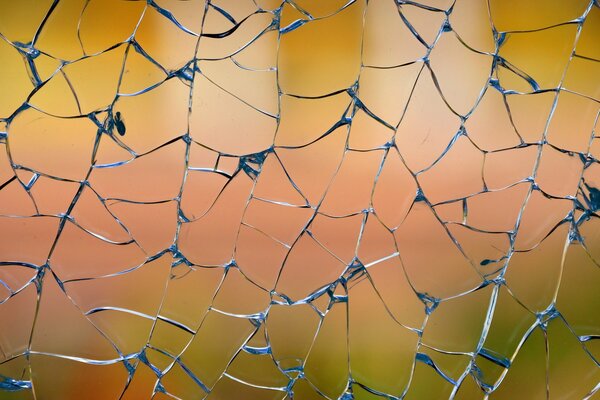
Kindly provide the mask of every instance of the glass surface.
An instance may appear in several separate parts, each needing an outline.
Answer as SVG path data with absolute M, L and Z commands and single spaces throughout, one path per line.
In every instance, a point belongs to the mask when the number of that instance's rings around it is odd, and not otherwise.
M 600 5 L 597 0 L 206 0 L 0 0 L 0 399 L 206 399 L 212 400 L 423 399 L 592 399 L 600 389 L 600 126 Z

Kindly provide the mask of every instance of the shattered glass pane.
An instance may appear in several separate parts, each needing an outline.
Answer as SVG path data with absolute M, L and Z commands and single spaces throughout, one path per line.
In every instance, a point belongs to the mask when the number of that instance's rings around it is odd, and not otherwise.
M 600 133 L 600 3 L 596 0 L 29 0 L 0 2 L 0 398 L 5 399 L 466 399 L 588 399 L 600 392 Z

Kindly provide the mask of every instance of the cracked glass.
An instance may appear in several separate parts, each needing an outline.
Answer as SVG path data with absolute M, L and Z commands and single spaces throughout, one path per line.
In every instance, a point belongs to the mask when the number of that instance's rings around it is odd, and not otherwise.
M 0 1 L 0 399 L 343 399 L 592 399 L 600 389 L 600 269 L 600 5 L 597 0 L 42 0 Z

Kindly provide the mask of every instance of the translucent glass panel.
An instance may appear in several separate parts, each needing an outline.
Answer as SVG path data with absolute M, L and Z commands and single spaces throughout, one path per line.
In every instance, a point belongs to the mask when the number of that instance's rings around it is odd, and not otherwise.
M 596 0 L 530 0 L 212 0 L 25 0 L 0 2 L 0 399 L 343 399 L 580 399 L 593 397 L 599 389 L 600 185 L 600 7 Z

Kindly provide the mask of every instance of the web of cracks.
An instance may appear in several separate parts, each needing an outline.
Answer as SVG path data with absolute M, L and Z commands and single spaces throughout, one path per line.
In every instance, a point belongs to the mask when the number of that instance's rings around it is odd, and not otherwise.
M 36 214 L 25 217 L 52 217 L 58 219 L 58 227 L 44 265 L 37 265 L 17 260 L 1 260 L 0 266 L 17 266 L 35 271 L 34 276 L 18 288 L 0 280 L 8 295 L 0 301 L 1 306 L 31 286 L 36 288 L 38 308 L 47 281 L 55 281 L 66 296 L 115 349 L 118 358 L 99 360 L 32 350 L 32 338 L 36 329 L 37 311 L 31 330 L 28 348 L 21 354 L 4 357 L 3 364 L 16 358 L 43 355 L 94 365 L 123 364 L 128 377 L 120 396 L 124 397 L 139 367 L 145 364 L 156 376 L 153 393 L 179 398 L 164 382 L 170 371 L 180 368 L 203 395 L 208 397 L 222 379 L 230 379 L 242 385 L 274 393 L 281 398 L 299 398 L 297 390 L 300 381 L 307 383 L 318 396 L 333 398 L 304 372 L 308 356 L 291 366 L 278 359 L 269 339 L 268 321 L 273 307 L 310 306 L 319 319 L 310 347 L 314 347 L 328 315 L 334 307 L 347 307 L 352 301 L 352 287 L 369 280 L 387 313 L 398 325 L 417 336 L 407 384 L 398 394 L 385 393 L 354 376 L 348 355 L 348 379 L 337 399 L 353 399 L 358 391 L 382 398 L 403 398 L 409 393 L 417 365 L 427 366 L 453 387 L 450 397 L 455 397 L 466 380 L 474 380 L 484 397 L 498 389 L 520 350 L 535 331 L 546 332 L 549 321 L 562 320 L 597 367 L 599 363 L 585 345 L 599 336 L 577 334 L 555 306 L 556 295 L 547 310 L 535 313 L 534 321 L 521 338 L 513 354 L 503 355 L 485 347 L 499 294 L 503 288 L 512 293 L 504 277 L 515 252 L 515 242 L 528 201 L 536 193 L 550 200 L 564 199 L 572 202 L 571 210 L 547 233 L 546 238 L 561 227 L 568 226 L 568 244 L 580 245 L 590 254 L 580 229 L 586 222 L 599 217 L 600 191 L 585 180 L 585 171 L 600 162 L 589 152 L 596 133 L 590 131 L 588 151 L 577 153 L 554 145 L 547 140 L 547 131 L 561 92 L 573 93 L 595 102 L 599 101 L 563 87 L 566 68 L 557 87 L 545 89 L 531 76 L 500 55 L 500 49 L 512 32 L 498 32 L 490 18 L 495 47 L 494 53 L 477 50 L 467 45 L 453 29 L 449 19 L 455 5 L 442 9 L 410 1 L 398 0 L 395 4 L 402 22 L 425 50 L 424 57 L 399 65 L 361 65 L 359 77 L 351 86 L 313 97 L 284 92 L 277 81 L 279 111 L 283 96 L 309 101 L 344 95 L 348 96 L 348 104 L 339 120 L 314 140 L 297 146 L 273 144 L 259 152 L 241 155 L 220 152 L 193 136 L 187 132 L 145 152 L 137 152 L 124 142 L 128 135 L 127 115 L 115 109 L 121 99 L 151 92 L 170 80 L 178 80 L 189 88 L 188 121 L 195 105 L 193 95 L 198 77 L 202 76 L 218 88 L 276 123 L 275 138 L 282 114 L 263 110 L 214 82 L 199 66 L 201 61 L 229 59 L 240 69 L 255 71 L 236 59 L 237 55 L 269 32 L 277 32 L 279 45 L 282 37 L 317 21 L 334 17 L 360 2 L 352 0 L 328 15 L 315 16 L 292 0 L 287 0 L 275 9 L 263 9 L 255 0 L 256 10 L 242 19 L 224 7 L 205 1 L 200 32 L 195 32 L 179 22 L 175 14 L 154 0 L 148 0 L 130 37 L 98 53 L 88 54 L 78 28 L 78 39 L 84 56 L 69 62 L 37 49 L 36 44 L 60 0 L 54 0 L 29 43 L 16 42 L 1 34 L 1 38 L 20 53 L 34 88 L 25 102 L 8 117 L 1 120 L 6 129 L 0 133 L 0 141 L 6 145 L 13 177 L 0 184 L 0 191 L 18 182 L 36 205 Z M 243 227 L 255 231 L 282 246 L 287 254 L 277 273 L 274 286 L 260 289 L 269 295 L 270 303 L 263 311 L 252 314 L 237 314 L 219 309 L 214 303 L 229 274 L 238 273 L 254 286 L 259 286 L 235 257 L 223 265 L 197 265 L 180 245 L 180 237 L 185 225 L 201 220 L 215 207 L 230 185 L 242 178 L 252 180 L 252 187 L 244 206 L 244 214 L 252 201 L 308 210 L 311 214 L 293 240 L 284 241 L 248 222 L 240 221 L 238 237 Z M 392 157 L 398 158 L 416 187 L 410 208 L 427 207 L 453 244 L 480 278 L 480 284 L 467 291 L 441 299 L 419 289 L 411 282 L 411 273 L 403 271 L 413 295 L 423 303 L 422 326 L 408 326 L 397 319 L 376 287 L 370 269 L 393 259 L 403 260 L 402 246 L 394 235 L 399 227 L 389 226 L 379 214 L 373 198 L 387 162 Z M 465 197 L 432 202 L 420 182 L 420 176 L 439 164 L 459 140 L 467 140 L 484 156 L 505 150 L 535 148 L 537 153 L 532 174 L 506 188 L 527 184 L 527 191 L 512 230 L 493 232 L 468 225 L 469 199 L 491 192 L 482 176 L 483 190 Z M 460 127 L 433 163 L 416 171 L 408 168 L 401 146 L 395 140 L 410 102 L 406 106 L 397 125 L 386 121 L 361 100 L 360 74 L 366 69 L 396 69 L 411 65 L 420 66 L 411 91 L 413 96 L 421 74 L 429 74 L 441 98 L 449 109 L 460 121 Z M 355 213 L 334 215 L 321 209 L 343 162 L 339 163 L 322 196 L 316 202 L 305 195 L 281 156 L 283 150 L 296 151 L 321 142 L 343 129 L 349 136 L 357 113 L 364 114 L 393 133 L 386 143 L 373 149 L 353 149 L 346 139 L 342 161 L 351 153 L 374 152 L 381 154 L 368 208 Z M 13 162 L 11 155 L 11 124 L 20 114 L 32 109 L 51 115 L 30 102 L 33 96 L 44 89 L 55 76 L 61 76 L 67 82 L 80 115 L 56 118 L 87 119 L 97 127 L 90 167 L 84 179 L 75 180 L 53 175 Z M 223 271 L 208 307 L 193 327 L 162 314 L 160 307 L 156 315 L 114 306 L 97 307 L 84 311 L 68 293 L 68 283 L 132 274 L 165 255 L 170 255 L 173 261 L 161 302 L 162 308 L 171 283 L 205 268 Z M 482 149 L 470 137 L 465 125 L 488 90 L 502 94 L 510 117 L 507 97 L 548 93 L 553 94 L 552 106 L 541 141 L 531 142 L 523 138 L 514 126 L 520 144 L 513 147 L 492 151 Z M 185 146 L 185 170 L 176 197 L 153 202 L 103 197 L 88 181 L 94 170 L 118 168 L 178 143 Z M 128 57 L 135 52 L 163 72 L 164 80 L 131 94 L 116 93 L 111 104 L 85 114 L 75 86 L 71 83 L 67 67 L 124 46 L 125 50 L 118 84 L 120 88 Z M 452 377 L 429 355 L 433 352 L 455 354 L 427 344 L 421 339 L 430 319 L 442 303 L 492 287 L 479 342 L 473 351 L 461 353 L 470 360 L 458 378 Z M 115 246 L 135 245 L 145 253 L 147 259 L 140 265 L 105 276 L 63 279 L 54 271 L 51 259 L 68 225 L 72 225 L 99 240 Z M 492 61 L 488 79 L 472 109 L 465 114 L 458 113 L 444 96 L 429 57 L 440 37 L 450 32 L 471 52 L 490 57 Z M 245 321 L 252 327 L 213 384 L 206 383 L 194 369 L 186 364 L 185 355 L 211 315 L 215 313 Z M 120 202 L 144 204 L 177 203 L 177 227 L 172 246 L 150 255 L 119 218 L 111 212 L 109 205 Z M 278 285 L 285 271 L 285 261 L 306 236 L 344 266 L 337 278 L 298 299 L 281 291 Z M 136 39 L 136 33 L 146 14 L 154 10 L 188 36 L 197 38 L 193 56 L 179 69 L 168 69 L 151 56 Z M 582 167 L 576 196 L 559 197 L 544 191 L 536 181 L 543 147 L 548 147 L 581 161 Z M 125 354 L 90 316 L 112 311 L 127 313 L 153 321 L 146 345 L 137 352 Z M 341 219 L 357 217 L 361 219 L 355 254 L 350 262 L 341 258 L 312 232 L 314 223 L 318 216 Z M 111 240 L 83 225 L 72 214 L 85 191 L 91 191 L 131 238 L 124 241 Z M 450 228 L 453 223 L 482 234 L 502 234 L 509 240 L 508 252 L 497 259 L 472 260 Z M 188 215 L 181 205 L 188 176 L 200 173 L 218 175 L 226 180 L 203 215 Z M 271 22 L 243 46 L 225 57 L 204 59 L 199 47 L 202 39 L 227 39 L 258 14 L 267 14 Z M 32 190 L 41 177 L 76 184 L 78 188 L 67 209 L 56 215 L 45 215 L 38 210 Z M 244 354 L 269 358 L 287 383 L 276 387 L 257 385 L 237 376 L 229 370 L 236 358 Z M 294 204 L 257 196 L 254 191 L 267 160 L 275 161 L 304 203 Z M 360 260 L 358 251 L 369 221 L 377 220 L 394 239 L 394 251 L 367 263 Z M 443 21 L 433 42 L 428 43 L 402 11 L 410 6 L 441 16 Z M 189 339 L 175 355 L 153 343 L 154 328 L 162 323 L 186 333 Z M 111 140 L 131 155 L 129 160 L 100 164 L 96 156 L 103 140 Z M 593 0 L 579 18 L 533 31 L 542 31 L 565 25 L 575 25 L 577 32 L 569 61 L 579 58 L 596 63 L 600 61 L 574 52 L 587 15 L 599 4 Z M 35 381 L 30 378 L 31 370 L 20 377 L 0 376 L 0 389 L 6 391 L 31 391 L 36 398 Z M 190 154 L 194 145 L 218 154 L 213 166 L 198 167 L 191 165 Z M 508 70 L 525 82 L 532 90 L 524 92 L 504 88 L 498 72 Z M 228 20 L 229 28 L 221 32 L 205 33 L 204 24 L 209 10 Z M 461 204 L 463 220 L 450 223 L 438 214 L 437 207 L 446 204 Z M 42 55 L 57 61 L 59 67 L 43 80 L 35 60 Z M 479 366 L 482 358 L 502 369 L 496 380 L 490 381 Z M 303 16 L 282 27 L 281 21 L 284 4 Z M 160 368 L 152 362 L 148 352 L 159 353 L 170 361 Z M 223 160 L 235 161 L 235 167 L 229 169 L 221 167 Z M 21 181 L 18 172 L 30 172 L 30 180 Z M 88 0 L 81 12 L 79 24 L 90 4 Z M 599 390 L 598 385 L 587 392 L 589 398 Z M 279 75 L 278 65 L 265 69 Z M 3 354 L 10 354 L 10 349 L 1 349 Z M 12 219 L 26 216 L 6 215 Z

